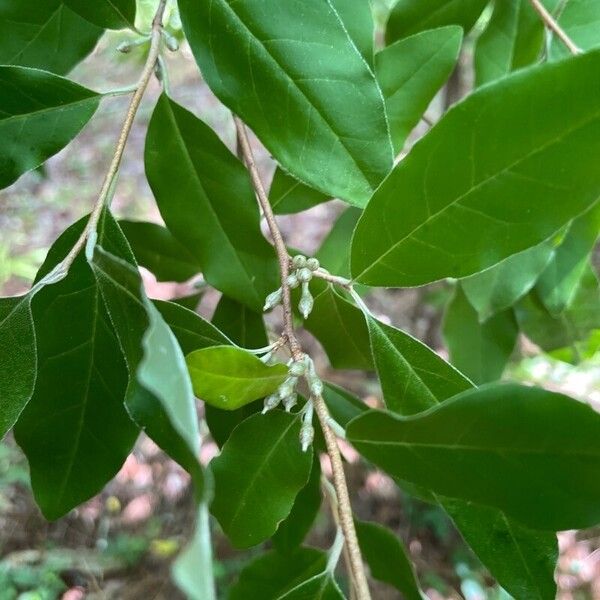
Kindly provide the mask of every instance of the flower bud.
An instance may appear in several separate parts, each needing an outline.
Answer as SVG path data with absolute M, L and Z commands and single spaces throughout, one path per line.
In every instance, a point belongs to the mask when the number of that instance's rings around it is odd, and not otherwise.
M 263 310 L 268 311 L 276 306 L 281 303 L 283 294 L 281 288 L 278 288 L 277 290 L 271 293 L 267 296 Z
M 298 381 L 297 377 L 292 376 L 287 378 L 284 383 L 279 386 L 278 390 L 278 394 L 281 399 L 283 399 L 293 394 L 295 390 Z
M 321 380 L 316 376 L 309 376 L 308 381 L 309 386 L 311 395 L 316 396 L 321 396 L 323 392 L 323 384 Z
M 308 282 L 312 279 L 313 275 L 311 270 L 305 267 L 300 269 L 299 269 L 297 273 L 297 277 L 300 282 Z
M 306 452 L 311 445 L 314 439 L 314 429 L 311 423 L 303 423 L 300 433 L 300 440 L 302 451 Z
M 288 276 L 286 280 L 287 285 L 291 288 L 294 289 L 298 287 L 300 283 L 296 273 L 295 272 L 288 275 Z
M 312 271 L 316 271 L 320 268 L 320 264 L 318 260 L 315 258 L 309 258 L 306 263 L 306 267 Z
M 162 31 L 166 46 L 170 51 L 174 52 L 179 49 L 179 41 L 172 35 L 168 32 L 163 29 Z
M 299 310 L 305 320 L 308 317 L 312 311 L 314 304 L 314 300 L 310 292 L 308 283 L 304 282 L 302 288 L 302 295 L 298 305 Z
M 304 375 L 306 371 L 306 364 L 301 361 L 296 361 L 291 364 L 289 371 L 290 375 L 297 377 L 300 377 Z
M 305 256 L 301 255 L 297 255 L 293 257 L 292 262 L 293 266 L 297 269 L 305 267 L 306 263 L 307 260 Z
M 297 395 L 298 394 L 294 393 L 289 396 L 285 397 L 282 402 L 286 411 L 286 412 L 290 412 L 293 407 L 297 404 Z
M 262 414 L 265 414 L 269 411 L 277 407 L 281 400 L 278 394 L 272 394 L 266 397 L 264 401 L 263 409 Z

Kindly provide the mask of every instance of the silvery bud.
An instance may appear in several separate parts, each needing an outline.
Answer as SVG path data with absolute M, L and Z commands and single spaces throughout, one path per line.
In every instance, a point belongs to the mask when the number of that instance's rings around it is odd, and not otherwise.
M 291 364 L 289 371 L 290 375 L 297 377 L 303 376 L 306 371 L 306 364 L 301 361 L 296 361 Z
M 321 396 L 323 392 L 323 384 L 321 380 L 316 376 L 309 376 L 308 381 L 309 386 L 311 395 L 316 396 Z
M 298 378 L 293 376 L 287 378 L 284 383 L 279 386 L 278 390 L 278 394 L 281 399 L 283 399 L 293 394 L 295 390 L 298 380 Z
M 266 414 L 269 411 L 277 407 L 281 400 L 278 394 L 272 394 L 266 397 L 264 401 L 264 405 L 263 409 L 262 414 Z
M 314 429 L 311 423 L 303 423 L 300 433 L 300 440 L 302 451 L 306 452 L 311 445 L 314 439 Z
M 309 258 L 306 263 L 306 267 L 312 271 L 316 271 L 320 268 L 320 264 L 318 260 L 315 258 Z
M 267 296 L 263 310 L 268 311 L 276 306 L 281 303 L 283 294 L 282 288 L 278 288 L 277 290 L 271 293 Z
M 297 255 L 293 257 L 292 262 L 293 266 L 298 269 L 301 268 L 305 267 L 306 263 L 307 260 L 305 256 L 301 255 Z
M 309 316 L 312 311 L 314 304 L 314 300 L 310 292 L 308 283 L 303 283 L 302 290 L 302 294 L 298 306 L 300 312 L 305 320 Z
M 173 52 L 177 51 L 179 48 L 179 41 L 172 35 L 166 31 L 162 29 L 163 37 L 164 35 L 165 44 L 168 49 Z
M 312 279 L 313 275 L 312 271 L 305 267 L 300 269 L 299 269 L 297 273 L 297 277 L 300 282 L 308 282 Z
M 288 276 L 286 280 L 287 285 L 291 288 L 294 289 L 298 287 L 300 283 L 296 273 L 295 272 L 288 275 Z
M 288 396 L 283 399 L 283 404 L 286 411 L 286 412 L 290 412 L 293 407 L 297 404 L 297 394 L 294 393 L 289 396 Z

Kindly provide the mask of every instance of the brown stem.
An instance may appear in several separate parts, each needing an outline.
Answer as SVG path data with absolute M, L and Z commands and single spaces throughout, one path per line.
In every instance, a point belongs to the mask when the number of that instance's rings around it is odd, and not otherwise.
M 531 3 L 536 12 L 537 12 L 548 29 L 555 33 L 572 54 L 579 54 L 581 50 L 573 41 L 544 6 L 540 0 L 530 0 Z

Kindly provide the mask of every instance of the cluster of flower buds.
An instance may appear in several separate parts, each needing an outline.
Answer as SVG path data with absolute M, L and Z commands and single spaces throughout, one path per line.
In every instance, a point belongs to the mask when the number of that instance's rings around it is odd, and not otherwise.
M 289 375 L 279 387 L 276 392 L 266 397 L 264 403 L 263 414 L 273 409 L 282 403 L 287 413 L 297 404 L 297 393 L 296 389 L 299 380 L 306 372 L 307 367 L 304 359 L 301 361 L 293 361 L 289 367 Z
M 314 305 L 314 301 L 309 288 L 309 284 L 313 276 L 314 272 L 318 270 L 320 266 L 319 261 L 315 258 L 307 258 L 302 255 L 295 255 L 292 260 L 292 265 L 293 269 L 287 278 L 286 284 L 292 289 L 302 286 L 302 292 L 298 307 L 300 312 L 306 320 L 312 311 Z M 269 310 L 281 303 L 283 294 L 281 287 L 267 296 L 264 308 L 265 311 Z

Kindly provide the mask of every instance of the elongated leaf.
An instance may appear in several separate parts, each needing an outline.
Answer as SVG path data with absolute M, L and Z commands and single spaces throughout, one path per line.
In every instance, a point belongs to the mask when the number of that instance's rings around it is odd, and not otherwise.
M 550 240 L 509 257 L 503 261 L 486 270 L 461 280 L 461 287 L 470 303 L 478 313 L 479 318 L 482 322 L 499 312 L 509 308 L 529 291 L 535 284 L 538 278 L 551 261 L 553 256 L 556 244 L 554 240 Z
M 392 165 L 392 151 L 381 92 L 359 41 L 372 37 L 372 21 L 357 20 L 357 11 L 366 12 L 357 0 L 343 0 L 303 3 L 300 12 L 298 5 L 277 0 L 253 0 L 240 3 L 229 0 L 217 0 L 209 4 L 188 0 L 180 0 L 179 5 L 185 32 L 204 77 L 219 99 L 250 126 L 284 169 L 306 184 L 330 196 L 341 198 L 362 207 Z
M 288 375 L 288 368 L 281 364 L 268 366 L 256 356 L 240 348 L 231 346 L 216 346 L 195 351 L 188 355 L 187 362 L 195 393 L 199 398 L 212 405 L 225 410 L 233 410 L 272 393 L 281 385 Z
M 600 450 L 597 440 L 600 433 L 600 416 L 588 406 L 562 395 L 535 388 L 512 385 L 490 385 L 474 390 L 470 390 L 418 416 L 403 418 L 389 413 L 373 411 L 355 419 L 347 426 L 347 436 L 360 453 L 393 476 L 421 485 L 438 493 L 499 508 L 531 527 L 552 530 L 589 527 L 600 521 L 600 510 L 597 500 L 600 489 Z
M 239 346 L 247 348 L 261 348 L 267 345 L 268 341 L 262 314 L 252 310 L 230 298 L 223 296 L 218 303 L 213 316 L 212 323 Z
M 210 128 L 185 109 L 163 95 L 158 101 L 149 126 L 145 153 L 146 173 L 167 227 L 203 267 L 203 274 L 208 283 L 235 299 L 257 310 L 262 309 L 266 295 L 277 287 L 277 269 L 274 251 L 260 232 L 258 208 L 248 174 L 243 165 L 224 145 Z
M 596 202 L 600 194 L 600 173 L 593 158 L 600 150 L 600 113 L 597 108 L 600 100 L 600 88 L 590 88 L 589 82 L 600 66 L 600 52 L 596 51 L 559 62 L 523 70 L 480 89 L 450 110 L 394 170 L 377 190 L 359 222 L 353 239 L 352 272 L 358 282 L 381 286 L 403 286 L 418 285 L 446 277 L 463 277 L 485 269 L 516 253 L 541 242 Z M 544 110 L 532 110 L 532 106 L 543 106 Z
M 315 456 L 313 462 L 309 480 L 302 490 L 298 494 L 291 511 L 285 520 L 280 523 L 276 533 L 273 537 L 273 543 L 278 552 L 289 554 L 294 553 L 303 542 L 314 522 L 320 509 L 322 499 L 321 484 L 321 471 L 319 457 Z
M 306 483 L 309 477 L 313 452 L 302 452 L 299 441 L 300 421 L 298 416 L 275 410 L 263 415 L 254 415 L 239 425 L 225 444 L 220 455 L 210 463 L 215 480 L 215 497 L 210 509 L 235 547 L 246 548 L 262 542 L 274 533 L 280 521 L 287 517 L 291 510 L 296 496 Z
M 273 209 L 276 214 L 285 214 L 301 212 L 331 199 L 329 196 L 311 188 L 296 179 L 278 167 L 275 171 L 269 192 L 269 200 Z
M 279 596 L 278 600 L 346 600 L 344 596 L 333 578 L 332 574 L 327 571 L 319 575 L 315 576 L 284 594 Z
M 100 27 L 110 29 L 117 29 L 130 28 L 134 26 L 135 18 L 136 4 L 136 0 L 96 0 L 92 3 L 87 0 L 64 0 L 66 5 L 86 20 Z
M 476 312 L 470 304 L 461 288 L 457 287 L 444 316 L 443 335 L 449 350 L 451 362 L 474 382 L 480 384 L 500 379 L 514 349 L 518 333 L 518 328 L 512 309 L 495 314 L 483 323 L 480 323 Z
M 264 600 L 275 600 L 301 583 L 321 573 L 325 570 L 327 559 L 325 553 L 313 548 L 296 548 L 292 554 L 282 554 L 276 551 L 270 551 L 255 559 L 242 570 L 238 581 L 232 588 L 228 596 L 228 600 L 245 600 L 253 598 Z
M 33 298 L 32 307 L 37 343 L 38 367 L 35 391 L 15 427 L 16 439 L 26 454 L 30 467 L 32 486 L 37 503 L 47 519 L 56 519 L 95 494 L 116 474 L 134 444 L 138 430 L 128 415 L 123 402 L 127 383 L 127 370 L 98 286 L 85 257 L 80 254 L 66 277 L 57 283 L 43 287 Z M 84 226 L 79 222 L 67 230 L 55 243 L 38 275 L 38 282 L 67 254 Z M 106 440 L 107 430 L 111 435 L 109 444 Z M 102 230 L 98 239 L 105 238 Z
M 333 274 L 346 277 L 350 277 L 350 247 L 352 235 L 361 213 L 359 209 L 353 207 L 349 207 L 338 217 L 330 231 L 322 243 L 316 255 L 322 266 Z
M 529 65 L 537 60 L 541 54 L 544 42 L 544 26 L 540 17 L 533 8 L 529 0 L 516 0 L 509 2 L 494 2 L 494 11 L 484 33 L 478 38 L 475 50 L 475 63 L 476 85 L 481 85 L 508 75 L 512 71 Z
M 79 85 L 47 72 L 22 67 L 0 66 L 0 137 L 3 141 L 0 147 L 0 188 L 8 186 L 24 173 L 37 167 L 68 144 L 79 132 L 96 111 L 101 97 L 98 94 Z
M 386 28 L 386 40 L 387 44 L 416 33 L 448 25 L 460 25 L 466 33 L 471 29 L 487 4 L 487 0 L 398 0 L 391 11 Z
M 31 308 L 31 294 L 18 297 L 0 298 L 0 439 L 12 428 L 33 393 L 36 379 L 37 357 L 35 334 Z
M 357 521 L 356 528 L 359 544 L 365 560 L 369 565 L 372 577 L 391 585 L 399 591 L 406 600 L 423 600 L 424 596 L 420 590 L 411 561 L 401 541 L 390 531 L 378 524 L 369 522 Z
M 560 11 L 558 23 L 580 49 L 589 50 L 600 45 L 600 37 L 598 28 L 600 24 L 600 7 L 595 0 L 566 0 L 559 5 Z M 553 36 L 550 46 L 550 59 L 556 59 L 567 56 L 571 52 L 558 37 Z
M 418 33 L 391 45 L 376 54 L 376 74 L 385 99 L 391 134 L 396 154 L 401 151 L 409 134 L 418 123 L 430 103 L 440 88 L 447 79 L 456 65 L 462 41 L 462 29 L 456 25 Z
M 25 2 L 3 0 L 0 4 L 0 64 L 17 65 L 42 69 L 61 74 L 67 73 L 92 51 L 103 31 L 78 15 L 66 6 L 62 0 L 36 0 L 35 5 Z
M 186 281 L 198 274 L 202 269 L 199 262 L 194 257 L 165 227 L 154 223 L 122 220 L 119 224 L 133 250 L 137 263 L 151 271 L 156 277 L 158 281 L 174 281 L 181 282 Z
M 350 420 L 368 410 L 368 406 L 361 401 L 346 390 L 336 385 L 326 382 L 324 385 L 323 397 L 331 415 L 334 420 L 344 428 Z
M 570 306 L 575 296 L 588 263 L 588 259 L 600 232 L 600 203 L 573 221 L 561 244 L 555 251 L 552 258 L 535 285 L 537 294 L 544 305 L 552 315 L 557 316 Z

